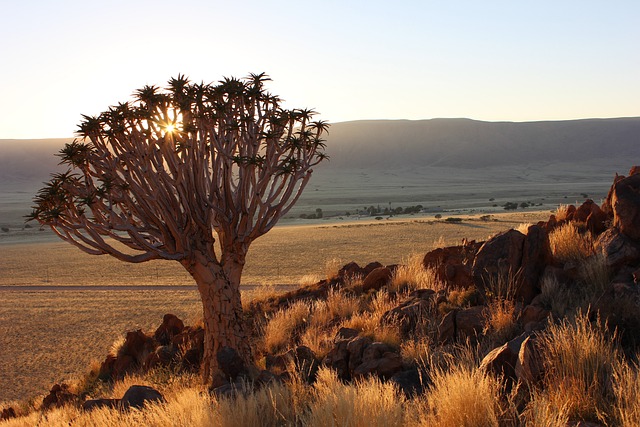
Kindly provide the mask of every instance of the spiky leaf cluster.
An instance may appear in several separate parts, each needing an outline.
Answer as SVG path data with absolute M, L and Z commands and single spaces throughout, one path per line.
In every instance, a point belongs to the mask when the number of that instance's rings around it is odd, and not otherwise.
M 217 233 L 223 249 L 231 245 L 247 247 L 256 238 L 268 231 L 294 204 L 308 180 L 314 166 L 326 158 L 323 135 L 327 132 L 328 123 L 313 120 L 315 113 L 310 110 L 280 108 L 281 100 L 265 90 L 264 83 L 270 79 L 264 74 L 253 74 L 243 79 L 227 78 L 215 84 L 192 83 L 183 76 L 171 79 L 166 88 L 146 86 L 135 92 L 133 101 L 117 104 L 96 117 L 84 116 L 78 131 L 78 138 L 60 151 L 61 163 L 69 166 L 68 172 L 54 176 L 37 195 L 31 218 L 51 227 L 62 238 L 93 254 L 109 254 L 130 262 L 138 262 L 156 258 L 181 259 L 189 255 L 195 246 L 213 243 L 212 233 Z

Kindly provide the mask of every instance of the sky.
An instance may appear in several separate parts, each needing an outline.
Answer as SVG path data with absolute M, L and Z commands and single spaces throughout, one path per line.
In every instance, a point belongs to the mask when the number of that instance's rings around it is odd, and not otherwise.
M 541 0 L 537 1 L 449 1 L 329 0 L 325 1 L 213 0 L 148 1 L 144 0 L 33 0 L 0 2 L 0 139 L 72 137 L 83 114 L 95 115 L 120 102 L 130 100 L 133 92 L 147 84 L 161 86 L 181 72 L 195 81 L 215 82 L 226 76 L 244 77 L 250 73 L 266 72 L 273 80 L 267 89 L 284 99 L 286 108 L 315 108 L 321 119 L 336 122 L 366 119 L 426 119 L 444 117 L 462 117 L 491 121 L 527 121 L 640 116 L 640 1 Z

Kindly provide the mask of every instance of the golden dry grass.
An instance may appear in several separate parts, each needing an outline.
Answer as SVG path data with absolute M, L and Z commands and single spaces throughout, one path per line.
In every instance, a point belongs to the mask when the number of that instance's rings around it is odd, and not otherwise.
M 2 291 L 0 301 L 0 346 L 3 356 L 0 365 L 0 375 L 3 385 L 0 389 L 0 400 L 22 398 L 47 391 L 52 384 L 75 376 L 84 371 L 92 359 L 103 359 L 114 342 L 127 331 L 138 329 L 153 332 L 161 323 L 163 314 L 171 312 L 186 320 L 196 317 L 201 310 L 201 304 L 196 291 L 120 291 L 116 292 L 100 291 L 40 291 L 36 292 L 18 291 Z
M 500 407 L 501 395 L 501 385 L 496 378 L 464 364 L 460 364 L 447 369 L 435 369 L 432 373 L 431 379 L 433 384 L 426 398 L 419 407 L 420 415 L 420 425 L 447 427 L 484 427 L 499 426 L 500 416 L 502 411 Z
M 406 220 L 378 222 L 363 221 L 346 224 L 303 226 L 284 226 L 275 228 L 252 244 L 243 275 L 243 284 L 261 283 L 298 284 L 302 275 L 311 275 L 325 277 L 335 273 L 345 263 L 352 261 L 365 265 L 375 260 L 385 264 L 399 264 L 407 254 L 416 253 L 423 254 L 432 249 L 433 242 L 443 235 L 450 244 L 459 243 L 463 238 L 481 239 L 519 224 L 524 214 L 536 219 L 546 219 L 546 212 L 529 213 L 494 215 L 499 221 L 466 220 L 461 223 L 452 223 L 424 220 Z M 140 264 L 126 264 L 107 256 L 98 257 L 85 254 L 69 244 L 50 238 L 41 243 L 1 244 L 0 285 L 144 285 L 191 285 L 194 281 L 178 263 L 169 261 L 152 261 Z
M 122 263 L 109 257 L 88 256 L 64 242 L 21 244 L 1 244 L 0 285 L 87 285 L 87 291 L 51 291 L 1 290 L 0 299 L 0 378 L 4 379 L 0 392 L 0 401 L 18 399 L 47 391 L 53 383 L 82 374 L 92 359 L 103 360 L 112 345 L 124 332 L 138 328 L 151 332 L 159 325 L 164 314 L 171 312 L 184 319 L 187 324 L 194 324 L 200 316 L 201 306 L 191 279 L 176 262 L 157 261 L 135 265 Z M 325 278 L 325 263 L 337 257 L 364 265 L 376 259 L 385 264 L 399 263 L 406 254 L 431 250 L 433 241 L 444 235 L 449 242 L 457 242 L 464 238 L 482 238 L 522 222 L 520 215 L 502 215 L 499 222 L 465 221 L 459 224 L 450 223 L 413 221 L 374 223 L 361 222 L 348 225 L 331 225 L 276 228 L 253 244 L 244 276 L 244 283 L 298 283 L 302 273 Z M 382 328 L 378 325 L 380 310 L 368 310 L 367 316 L 360 318 L 361 327 L 373 336 L 397 344 L 399 339 L 393 328 Z M 167 290 L 131 291 L 92 291 L 92 285 L 130 285 L 188 285 L 184 291 Z M 275 293 L 274 287 L 252 290 L 250 298 Z M 544 218 L 546 213 L 526 214 Z
M 549 325 L 542 339 L 543 353 L 545 357 L 545 390 L 543 399 L 551 409 L 547 412 L 566 413 L 571 420 L 579 420 L 607 422 L 613 396 L 612 385 L 614 366 L 622 359 L 615 343 L 615 339 L 609 336 L 600 322 L 590 322 L 588 314 L 579 313 L 573 320 L 566 319 L 558 324 Z
M 557 228 L 550 233 L 549 238 L 550 244 L 554 258 L 559 261 L 564 263 L 571 262 L 578 263 L 583 261 L 594 254 L 593 239 L 590 232 L 581 233 L 577 226 L 572 221 Z
M 343 384 L 334 372 L 326 368 L 321 368 L 318 374 L 318 378 L 315 387 L 314 399 L 310 406 L 309 414 L 305 417 L 303 425 L 316 427 L 333 426 L 376 427 L 389 427 L 406 425 L 405 420 L 404 399 L 392 383 L 382 383 L 379 379 L 372 377 L 365 380 L 357 381 L 351 385 Z

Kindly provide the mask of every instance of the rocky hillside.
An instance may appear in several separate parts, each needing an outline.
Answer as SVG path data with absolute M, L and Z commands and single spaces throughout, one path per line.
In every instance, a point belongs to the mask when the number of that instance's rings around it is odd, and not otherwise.
M 287 421 L 299 425 L 321 425 L 310 422 L 327 391 L 327 374 L 340 381 L 331 387 L 357 387 L 365 381 L 391 385 L 392 400 L 402 407 L 417 408 L 418 423 L 433 425 L 523 425 L 535 421 L 534 425 L 638 425 L 640 394 L 631 394 L 640 383 L 636 362 L 640 349 L 640 168 L 633 167 L 628 176 L 617 176 L 602 207 L 589 199 L 580 206 L 566 206 L 544 222 L 506 231 L 481 242 L 463 241 L 460 245 L 435 249 L 426 254 L 417 265 L 384 265 L 374 262 L 364 267 L 349 263 L 324 280 L 298 290 L 252 302 L 246 316 L 255 355 L 255 366 L 247 366 L 230 347 L 222 349 L 217 357 L 224 375 L 209 389 L 214 402 L 242 402 L 266 389 L 284 386 L 303 394 L 294 401 L 309 399 L 301 414 Z M 87 415 L 100 406 L 122 410 L 132 407 L 131 393 L 143 393 L 142 400 L 165 401 L 159 392 L 145 388 L 128 391 L 122 399 L 104 399 L 94 394 L 129 375 L 157 375 L 158 370 L 167 369 L 179 376 L 197 372 L 203 353 L 203 329 L 197 325 L 188 326 L 169 313 L 153 335 L 138 331 L 128 332 L 121 345 L 78 385 L 56 384 L 39 407 L 44 411 L 71 405 L 81 406 Z M 449 405 L 467 405 L 471 399 L 488 405 L 487 413 L 461 406 L 447 409 Z M 402 425 L 415 422 L 409 410 L 396 421 Z M 451 420 L 470 411 L 479 421 Z M 3 418 L 19 416 L 13 408 L 4 408 Z M 478 392 L 478 387 L 486 387 L 488 396 Z

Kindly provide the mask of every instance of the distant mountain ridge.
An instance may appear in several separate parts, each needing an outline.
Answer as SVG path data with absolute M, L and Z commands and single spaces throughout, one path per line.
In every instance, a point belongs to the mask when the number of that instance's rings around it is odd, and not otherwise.
M 629 162 L 638 162 L 640 158 L 640 117 L 625 118 L 527 122 L 487 122 L 468 119 L 395 120 L 357 121 L 336 123 L 332 125 L 328 139 L 327 151 L 331 158 L 327 168 L 359 168 L 388 170 L 415 166 L 480 167 L 503 166 L 552 162 L 556 163 L 589 161 L 600 158 L 627 158 Z
M 556 163 L 578 163 L 600 159 L 621 159 L 628 165 L 640 163 L 640 117 L 625 118 L 527 122 L 488 122 L 466 119 L 394 120 L 369 120 L 335 123 L 331 126 L 326 149 L 331 159 L 318 167 L 323 171 L 361 169 L 388 171 L 432 166 L 473 168 Z M 0 188 L 14 183 L 47 180 L 51 172 L 62 169 L 58 166 L 59 158 L 54 156 L 70 138 L 29 140 L 0 140 Z

